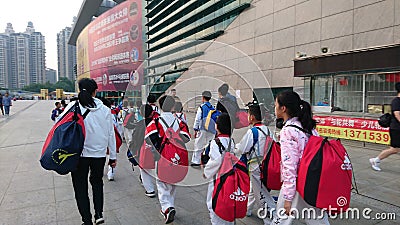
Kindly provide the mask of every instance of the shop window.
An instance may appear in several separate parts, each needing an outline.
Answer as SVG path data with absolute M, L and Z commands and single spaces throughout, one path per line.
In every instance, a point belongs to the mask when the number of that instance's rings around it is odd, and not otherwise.
M 335 76 L 334 101 L 333 107 L 333 111 L 340 111 L 359 112 L 363 112 L 363 75 L 347 75 L 345 76 Z
M 325 76 L 317 76 L 312 79 L 312 84 L 313 90 L 311 98 L 311 105 L 314 106 L 325 106 L 329 107 L 331 104 L 331 100 L 332 82 L 332 78 L 330 75 L 329 77 Z
M 368 74 L 365 75 L 366 89 L 366 98 L 367 112 L 370 113 L 382 114 L 391 111 L 391 106 L 390 106 L 392 99 L 396 96 L 395 83 L 400 81 L 400 73 L 395 73 Z

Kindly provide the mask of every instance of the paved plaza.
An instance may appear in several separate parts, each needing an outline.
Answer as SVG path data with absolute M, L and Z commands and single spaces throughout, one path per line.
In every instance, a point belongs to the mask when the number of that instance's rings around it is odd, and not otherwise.
M 50 114 L 55 101 L 15 101 L 11 111 L 11 117 L 0 119 L 0 225 L 7 225 L 45 224 L 70 225 L 81 224 L 80 217 L 75 202 L 70 175 L 61 176 L 41 168 L 39 161 L 42 146 L 47 134 L 53 123 L 50 119 Z M 331 219 L 331 224 L 357 224 L 368 225 L 377 224 L 381 225 L 400 224 L 400 155 L 393 156 L 382 163 L 382 172 L 372 171 L 368 162 L 369 158 L 378 154 L 386 146 L 368 144 L 364 147 L 360 142 L 346 142 L 345 144 L 351 158 L 360 195 L 353 193 L 351 207 L 362 210 L 369 207 L 372 211 L 371 217 L 375 217 L 376 213 L 389 212 L 395 212 L 397 220 L 368 220 L 363 218 L 359 220 Z M 144 189 L 138 181 L 139 172 L 137 168 L 133 171 L 126 157 L 126 147 L 124 144 L 119 155 L 115 182 L 109 182 L 104 175 L 105 202 L 104 213 L 106 224 L 117 225 L 121 224 L 132 225 L 149 225 L 164 224 L 159 212 L 160 208 L 157 198 L 150 199 L 144 195 Z M 190 169 L 188 177 L 177 190 L 176 207 L 177 211 L 176 220 L 171 224 L 180 225 L 210 225 L 206 203 L 207 186 L 204 180 L 199 180 L 201 170 Z M 236 224 L 245 224 L 249 225 L 262 224 L 254 212 L 252 217 L 238 220 Z M 239 141 L 243 130 L 235 131 L 235 140 Z M 191 125 L 193 115 L 189 114 L 189 125 Z M 303 224 L 301 221 L 293 224 Z M 191 140 L 189 147 L 193 145 Z M 189 184 L 199 184 L 194 186 Z

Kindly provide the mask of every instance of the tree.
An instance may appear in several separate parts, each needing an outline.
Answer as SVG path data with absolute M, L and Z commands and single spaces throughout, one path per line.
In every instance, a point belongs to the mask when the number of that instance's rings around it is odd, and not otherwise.
M 57 83 L 55 84 L 54 85 L 54 89 L 63 89 L 65 91 L 70 92 L 74 92 L 75 90 L 75 86 L 74 82 L 65 77 L 61 77 Z
M 43 84 L 38 83 L 29 85 L 24 87 L 23 90 L 33 92 L 40 92 L 40 89 L 48 89 L 50 93 L 56 89 L 62 89 L 65 91 L 70 92 L 74 92 L 75 90 L 75 86 L 74 82 L 62 76 L 56 84 L 52 84 L 48 82 L 47 82 Z

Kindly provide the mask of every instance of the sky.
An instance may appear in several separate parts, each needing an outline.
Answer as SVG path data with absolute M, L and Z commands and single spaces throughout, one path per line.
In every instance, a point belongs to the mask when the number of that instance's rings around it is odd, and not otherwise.
M 39 0 L 35 1 L 29 0 L 20 0 L 18 1 L 6 1 L 0 9 L 0 33 L 3 33 L 8 23 L 12 23 L 15 32 L 25 32 L 27 25 L 29 21 L 33 22 L 35 31 L 40 32 L 45 36 L 46 46 L 46 67 L 57 70 L 57 34 L 63 29 L 72 25 L 73 21 L 73 17 L 78 15 L 81 6 L 84 0 Z

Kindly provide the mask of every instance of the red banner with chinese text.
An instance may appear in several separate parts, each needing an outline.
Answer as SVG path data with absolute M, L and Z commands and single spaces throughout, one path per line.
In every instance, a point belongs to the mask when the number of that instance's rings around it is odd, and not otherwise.
M 317 122 L 317 129 L 318 133 L 322 136 L 353 140 L 368 142 L 383 144 L 390 144 L 389 128 L 380 127 L 377 120 L 370 119 L 354 118 L 345 117 L 329 116 L 314 116 L 314 118 Z
M 91 22 L 80 34 L 77 41 L 77 67 L 78 79 L 85 77 L 89 77 L 95 80 L 98 86 L 98 91 L 125 91 L 128 86 L 133 90 L 140 90 L 144 80 L 143 75 L 143 69 L 138 68 L 143 62 L 144 58 L 142 26 L 143 21 L 142 10 L 142 1 L 136 0 L 127 0 L 105 12 Z

